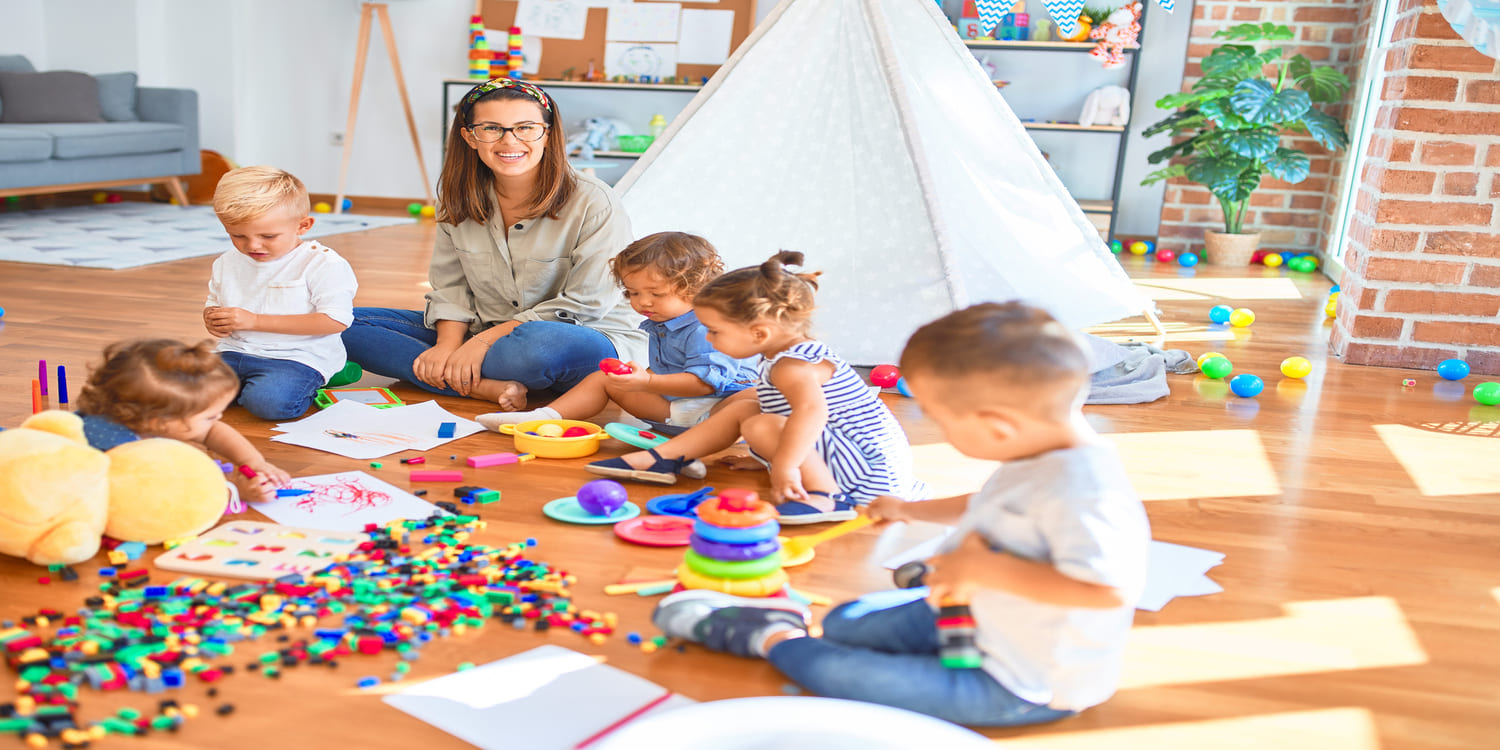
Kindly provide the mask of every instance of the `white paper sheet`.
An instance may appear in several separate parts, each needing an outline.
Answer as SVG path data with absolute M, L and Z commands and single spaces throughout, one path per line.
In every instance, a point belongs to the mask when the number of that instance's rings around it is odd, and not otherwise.
M 434 401 L 382 409 L 350 401 L 340 401 L 302 420 L 277 425 L 272 430 L 283 434 L 272 437 L 272 441 L 321 450 L 360 460 L 368 460 L 407 450 L 427 451 L 450 441 L 483 431 L 483 427 L 476 422 L 458 417 L 445 410 Z M 454 422 L 455 428 L 454 438 L 438 438 L 437 431 L 442 422 Z
M 1207 571 L 1222 563 L 1225 557 L 1223 553 L 1153 540 L 1149 548 L 1146 586 L 1137 604 L 1137 609 L 1158 612 L 1175 597 L 1204 595 L 1222 592 L 1222 586 L 1205 575 Z M 922 540 L 883 561 L 881 566 L 893 570 L 912 560 L 924 560 L 937 554 L 944 541 L 953 533 L 954 528 L 933 524 L 910 523 L 908 537 Z
M 421 683 L 383 698 L 384 702 L 484 750 L 519 748 L 570 748 L 665 694 L 667 689 L 579 652 L 555 645 L 544 645 L 507 658 Z M 675 695 L 631 721 L 695 704 L 690 698 Z
M 390 521 L 427 518 L 435 513 L 448 515 L 434 505 L 365 472 L 351 471 L 342 473 L 293 478 L 286 488 L 313 490 L 312 494 L 290 497 L 279 497 L 267 502 L 250 504 L 253 508 L 280 524 L 332 531 L 361 532 L 367 524 L 384 524 Z
M 587 19 L 588 6 L 581 0 L 519 0 L 514 25 L 519 27 L 524 35 L 579 40 L 584 38 Z
M 649 76 L 670 77 L 676 75 L 677 57 L 677 44 L 649 43 L 607 42 L 605 46 L 605 75 Z
M 617 6 L 630 4 L 633 0 L 584 0 L 585 5 L 590 8 L 608 8 Z M 717 2 L 717 0 L 712 1 Z
M 680 3 L 633 3 L 611 6 L 608 11 L 608 18 L 606 30 L 606 41 L 649 42 L 677 42 L 681 7 Z
M 731 51 L 732 30 L 735 12 L 727 10 L 682 9 L 680 24 L 678 64 L 697 64 L 720 65 L 726 61 Z

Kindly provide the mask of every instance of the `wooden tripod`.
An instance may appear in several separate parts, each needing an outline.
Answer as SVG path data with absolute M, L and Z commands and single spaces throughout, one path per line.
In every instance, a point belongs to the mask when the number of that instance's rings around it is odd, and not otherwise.
M 358 112 L 360 95 L 368 51 L 372 14 L 378 15 L 381 24 L 387 52 L 392 64 L 397 88 L 410 133 L 422 180 L 427 203 L 433 205 L 434 197 L 430 184 L 396 46 L 393 30 L 385 3 L 362 2 L 349 112 L 344 137 L 337 195 L 333 208 L 333 213 L 342 213 L 347 176 Z

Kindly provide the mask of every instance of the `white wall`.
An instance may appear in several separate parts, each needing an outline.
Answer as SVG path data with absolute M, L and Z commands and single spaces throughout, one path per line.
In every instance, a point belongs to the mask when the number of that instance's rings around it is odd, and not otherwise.
M 45 69 L 46 50 L 45 27 L 43 9 L 43 0 L 0 0 L 0 54 L 24 54 L 38 70 Z

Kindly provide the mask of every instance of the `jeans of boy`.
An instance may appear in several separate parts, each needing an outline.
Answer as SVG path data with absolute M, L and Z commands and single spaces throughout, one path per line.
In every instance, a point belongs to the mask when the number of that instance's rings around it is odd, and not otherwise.
M 220 352 L 221 359 L 240 377 L 241 388 L 237 401 L 255 416 L 266 420 L 283 420 L 301 417 L 313 403 L 317 390 L 324 387 L 325 379 L 317 370 L 295 361 L 265 358 L 232 351 Z
M 792 638 L 772 646 L 767 659 L 782 672 L 815 695 L 876 703 L 911 710 L 968 726 L 1006 726 L 1042 723 L 1070 716 L 1075 712 L 1054 709 L 1019 699 L 982 669 L 949 669 L 941 664 L 935 610 L 921 597 L 925 589 L 881 593 L 839 605 L 822 620 L 823 637 Z
M 481 367 L 481 375 L 488 379 L 520 382 L 530 390 L 567 390 L 598 369 L 599 360 L 617 356 L 614 346 L 605 335 L 585 326 L 551 321 L 530 321 L 522 324 L 490 346 Z M 436 331 L 425 326 L 423 312 L 382 308 L 355 307 L 353 324 L 341 334 L 349 358 L 369 371 L 388 377 L 401 379 L 430 392 L 447 395 L 459 395 L 452 389 L 435 387 L 416 378 L 412 366 L 418 356 L 437 343 Z

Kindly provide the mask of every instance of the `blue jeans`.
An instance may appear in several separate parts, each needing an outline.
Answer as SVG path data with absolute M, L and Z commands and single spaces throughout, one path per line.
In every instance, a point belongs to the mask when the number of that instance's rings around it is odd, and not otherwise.
M 585 326 L 551 321 L 525 322 L 497 341 L 488 351 L 481 366 L 481 376 L 487 379 L 517 381 L 532 390 L 567 390 L 598 369 L 598 361 L 618 355 L 607 336 Z M 460 395 L 452 389 L 435 387 L 419 380 L 412 371 L 415 359 L 438 342 L 436 331 L 425 326 L 423 312 L 383 308 L 355 307 L 353 323 L 341 334 L 349 358 L 368 371 L 403 380 L 430 392 L 446 395 Z
M 935 611 L 922 597 L 926 589 L 914 590 L 884 592 L 839 605 L 824 618 L 822 638 L 804 637 L 785 640 L 772 647 L 767 658 L 779 670 L 816 695 L 882 704 L 915 711 L 968 726 L 1008 726 L 1041 723 L 1070 716 L 1074 713 L 1028 702 L 1014 695 L 982 669 L 948 669 L 940 661 Z
M 313 403 L 317 390 L 324 387 L 325 379 L 317 370 L 296 361 L 266 358 L 225 350 L 219 354 L 223 360 L 240 377 L 241 385 L 238 402 L 258 418 L 270 420 L 283 420 L 301 417 Z

